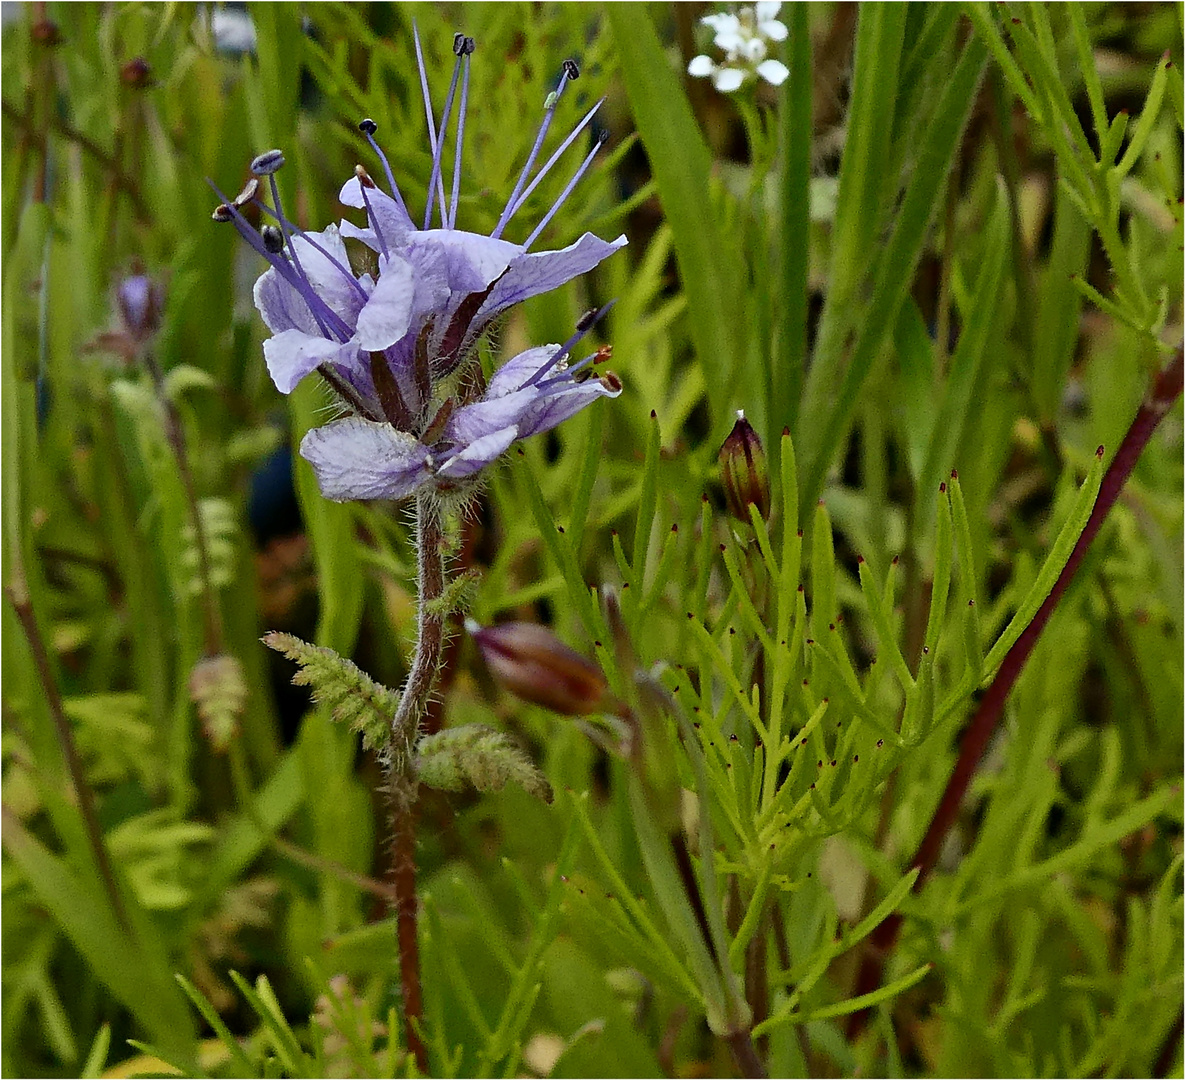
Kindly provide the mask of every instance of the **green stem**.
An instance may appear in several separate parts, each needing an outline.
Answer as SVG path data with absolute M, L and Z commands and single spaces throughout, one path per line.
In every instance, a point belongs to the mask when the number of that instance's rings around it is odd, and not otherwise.
M 218 594 L 214 582 L 205 529 L 187 451 L 180 414 L 167 392 L 162 369 L 152 352 L 144 350 L 144 362 L 151 376 L 164 417 L 165 432 L 177 465 L 194 531 L 202 589 L 205 624 L 205 650 L 207 655 L 220 655 L 223 651 L 224 631 Z

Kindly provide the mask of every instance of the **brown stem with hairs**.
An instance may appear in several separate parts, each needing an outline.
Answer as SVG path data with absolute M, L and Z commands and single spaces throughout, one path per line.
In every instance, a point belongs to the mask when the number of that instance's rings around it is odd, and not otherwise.
M 394 895 L 406 1042 L 421 1073 L 427 1075 L 429 1068 L 426 1048 L 420 1034 L 423 1012 L 418 945 L 415 846 L 415 809 L 418 787 L 414 763 L 414 748 L 442 662 L 446 620 L 440 604 L 445 589 L 443 525 L 432 494 L 422 493 L 416 496 L 416 542 L 418 566 L 418 603 L 416 647 L 412 665 L 392 726 L 392 741 L 383 761 L 392 822 L 392 856 L 391 879 Z
M 1051 591 L 1034 618 L 1005 656 L 994 680 L 985 693 L 960 743 L 958 757 L 939 805 L 911 864 L 920 870 L 913 889 L 918 890 L 936 865 L 943 843 L 954 824 L 966 790 L 1003 713 L 1004 706 L 1043 629 L 1071 583 L 1088 550 L 1156 428 L 1181 395 L 1183 379 L 1183 351 L 1179 346 L 1172 360 L 1157 376 L 1150 392 L 1136 414 L 1101 483 L 1099 494 L 1087 523 Z M 857 980 L 853 996 L 872 992 L 880 985 L 886 960 L 897 940 L 904 918 L 895 912 L 873 931 Z M 853 1013 L 848 1022 L 848 1039 L 856 1038 L 867 1022 L 868 1010 Z

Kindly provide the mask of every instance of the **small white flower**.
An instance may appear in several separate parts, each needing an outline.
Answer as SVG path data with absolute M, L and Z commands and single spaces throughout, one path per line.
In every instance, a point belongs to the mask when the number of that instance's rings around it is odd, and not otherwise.
M 688 65 L 688 73 L 694 77 L 711 77 L 718 92 L 730 93 L 740 88 L 751 77 L 760 77 L 776 87 L 788 77 L 788 69 L 777 59 L 768 59 L 768 42 L 782 42 L 787 36 L 788 30 L 776 17 L 781 5 L 777 0 L 760 0 L 754 7 L 742 7 L 735 13 L 722 13 L 705 16 L 700 21 L 715 31 L 713 44 L 725 54 L 724 62 L 719 64 L 707 55 L 696 55 Z

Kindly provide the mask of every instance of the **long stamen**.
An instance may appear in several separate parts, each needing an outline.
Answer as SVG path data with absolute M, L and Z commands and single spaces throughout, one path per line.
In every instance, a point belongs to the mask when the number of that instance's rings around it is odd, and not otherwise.
M 531 151 L 504 210 L 491 236 L 495 239 L 499 237 L 509 220 L 514 204 L 525 184 L 553 120 L 558 103 L 568 82 L 579 78 L 579 69 L 574 60 L 569 59 L 564 62 L 560 81 L 555 91 L 548 95 L 545 107 L 545 114 Z
M 387 157 L 373 136 L 377 130 L 377 125 L 373 119 L 365 118 L 358 125 L 359 129 L 365 136 L 372 150 L 380 160 L 382 166 L 391 191 L 392 196 L 406 215 L 407 208 L 397 184 Z
M 355 277 L 342 263 L 319 243 L 303 230 L 279 214 L 271 207 L 258 198 L 250 200 L 264 213 L 273 218 L 282 225 L 287 227 L 294 236 L 298 236 L 306 243 L 330 262 L 350 283 L 363 299 L 367 299 L 367 294 Z
M 529 249 L 531 245 L 565 202 L 577 184 L 591 165 L 593 159 L 609 136 L 606 131 L 598 138 L 597 143 L 584 160 L 575 174 L 565 187 L 552 207 L 532 232 L 523 245 L 524 250 Z
M 537 388 L 542 390 L 565 381 L 573 380 L 576 375 L 590 366 L 608 358 L 612 351 L 611 346 L 605 346 L 584 358 L 580 362 L 570 365 L 561 374 L 553 376 L 538 383 Z
M 383 258 L 389 258 L 389 252 L 376 215 L 371 205 L 367 191 L 369 185 L 373 185 L 373 181 L 366 175 L 365 170 L 358 166 L 355 170 L 359 180 L 359 185 L 370 225 L 378 240 Z
M 444 142 L 462 64 L 466 39 L 463 34 L 457 33 L 454 37 L 453 51 L 456 57 L 442 116 L 440 127 L 435 140 L 432 171 L 429 183 L 429 195 L 426 208 L 423 229 L 429 229 L 433 208 L 433 193 L 438 185 L 440 189 L 440 215 L 442 227 L 447 227 L 447 205 L 444 197 L 443 180 L 441 169 Z
M 430 147 L 435 163 L 438 154 L 436 130 L 427 77 L 417 25 L 413 20 L 413 38 L 425 110 Z M 439 189 L 439 198 L 441 207 L 445 205 L 443 178 L 434 170 L 436 183 Z M 435 193 L 430 185 L 427 193 L 428 213 L 429 218 Z
M 585 129 L 606 99 L 602 97 L 589 111 L 552 155 L 532 181 L 510 207 L 507 219 L 507 224 L 525 203 L 538 185 L 558 161 L 566 150 Z
M 574 346 L 603 318 L 617 301 L 613 300 L 599 309 L 588 312 L 578 321 L 575 333 L 561 346 L 554 355 L 518 388 L 521 389 L 538 384 L 542 378 L 566 357 Z
M 231 220 L 241 237 L 276 270 L 279 275 L 306 301 L 314 318 L 327 338 L 331 336 L 330 325 L 342 342 L 348 340 L 353 333 L 342 319 L 317 295 L 308 281 L 297 274 L 291 264 L 274 251 L 269 250 L 263 238 L 247 221 L 232 200 L 228 199 L 214 183 L 207 178 L 207 182 L 222 201 L 215 211 L 215 219 L 220 221 Z
M 458 117 L 452 187 L 448 217 L 446 227 L 450 229 L 455 228 L 461 178 L 461 172 L 464 126 L 467 110 L 470 76 L 471 56 L 475 48 L 474 38 L 465 37 L 464 42 L 464 51 L 462 55 L 464 66 L 462 83 L 461 100 Z

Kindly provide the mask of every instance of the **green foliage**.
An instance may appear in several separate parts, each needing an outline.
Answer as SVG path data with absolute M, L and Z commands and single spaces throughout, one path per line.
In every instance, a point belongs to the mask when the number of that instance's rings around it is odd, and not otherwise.
M 609 145 L 540 238 L 539 248 L 625 232 L 631 245 L 589 276 L 514 310 L 482 352 L 485 374 L 526 346 L 565 340 L 582 310 L 618 300 L 598 330 L 626 392 L 523 444 L 455 523 L 449 586 L 431 614 L 546 623 L 606 673 L 606 715 L 562 719 L 498 690 L 465 638 L 449 642 L 429 735 L 414 748 L 422 790 L 416 840 L 425 1043 L 433 1076 L 734 1075 L 746 1039 L 770 1075 L 1179 1075 L 1182 923 L 1182 484 L 1180 404 L 1149 443 L 1018 677 L 930 873 L 913 862 L 960 758 L 960 739 L 1071 558 L 1133 415 L 1182 337 L 1181 10 L 1170 5 L 786 6 L 788 82 L 724 95 L 685 74 L 690 41 L 717 56 L 691 6 L 486 5 L 251 5 L 255 51 L 236 56 L 217 45 L 214 6 L 30 5 L 3 26 L 2 282 L 4 961 L 1 1073 L 12 1076 L 179 1072 L 211 1076 L 410 1076 L 378 767 L 413 652 L 416 560 L 401 507 L 328 503 L 303 459 L 291 453 L 296 518 L 267 510 L 289 452 L 336 407 L 312 378 L 285 400 L 269 383 L 249 288 L 261 263 L 212 221 L 207 177 L 233 188 L 260 149 L 283 147 L 282 197 L 303 228 L 342 217 L 336 194 L 357 161 L 381 175 L 356 121 L 371 115 L 409 204 L 421 208 L 431 162 L 409 33 L 416 17 L 438 111 L 448 88 L 453 30 L 476 37 L 458 222 L 488 233 L 526 158 L 559 63 L 575 54 L 582 68 L 542 153 L 604 93 Z M 716 454 L 740 407 L 764 439 L 773 491 L 770 516 L 727 517 Z M 139 265 L 165 289 L 160 333 L 130 354 L 116 350 L 115 283 Z M 562 165 L 534 191 L 506 235 L 521 241 L 568 182 Z M 862 985 L 857 969 L 900 920 L 878 984 Z M 315 699 L 294 699 L 261 634 Z
M 529 793 L 546 802 L 552 802 L 551 789 L 544 778 L 525 755 L 511 744 L 504 734 L 478 725 L 464 725 L 421 738 L 416 747 L 416 767 L 419 780 L 430 787 L 448 791 L 463 791 L 468 785 L 482 792 L 498 792 L 509 783 L 516 783 Z
M 299 664 L 299 669 L 293 677 L 293 684 L 311 687 L 315 701 L 327 708 L 335 720 L 361 735 L 364 749 L 383 751 L 391 740 L 391 724 L 398 705 L 398 695 L 370 678 L 351 661 L 326 648 L 310 645 L 289 634 L 271 632 L 262 639 L 266 645 Z

